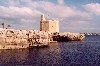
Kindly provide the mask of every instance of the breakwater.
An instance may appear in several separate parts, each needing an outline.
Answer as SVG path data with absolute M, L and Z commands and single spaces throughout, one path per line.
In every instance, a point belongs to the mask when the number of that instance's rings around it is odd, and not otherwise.
M 15 49 L 24 48 L 35 47 L 39 46 L 37 47 L 49 46 L 47 45 L 51 42 L 55 42 L 56 40 L 56 42 L 63 41 L 79 41 L 84 39 L 86 37 L 82 34 L 76 33 L 67 33 L 69 32 L 65 33 L 53 33 L 41 31 L 35 30 L 22 30 L 8 29 L 0 29 L 0 49 Z

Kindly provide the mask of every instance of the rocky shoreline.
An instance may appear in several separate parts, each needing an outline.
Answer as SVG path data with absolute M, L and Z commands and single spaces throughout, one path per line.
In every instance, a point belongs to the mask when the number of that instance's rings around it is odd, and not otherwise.
M 22 30 L 8 29 L 0 29 L 0 49 L 17 49 L 24 48 L 35 47 L 39 46 L 38 47 L 48 46 L 50 42 L 61 42 L 65 41 L 63 42 L 70 41 L 80 41 L 84 39 L 85 38 L 84 34 L 74 33 L 68 33 L 70 32 L 62 33 L 53 33 L 41 31 L 35 30 Z
M 84 34 L 76 33 L 64 32 L 66 33 L 60 33 L 56 34 L 58 33 L 54 34 L 53 39 L 55 41 L 61 42 L 74 41 L 82 41 L 85 37 L 85 35 Z

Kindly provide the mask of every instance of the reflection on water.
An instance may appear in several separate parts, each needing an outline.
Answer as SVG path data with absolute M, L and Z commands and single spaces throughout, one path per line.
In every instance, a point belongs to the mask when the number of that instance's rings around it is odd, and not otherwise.
M 37 66 L 49 66 L 47 65 L 52 66 L 58 66 L 73 65 L 94 66 L 99 66 L 100 64 L 100 36 L 89 36 L 91 37 L 86 37 L 86 39 L 84 41 L 80 42 L 74 41 L 76 42 L 70 42 L 58 43 L 54 43 L 50 44 L 50 47 L 45 48 L 41 48 L 27 49 L 11 50 L 0 50 L 0 66 L 16 66 L 14 65 L 18 66 L 16 65 L 21 66 L 23 65 L 34 66 L 32 65 Z

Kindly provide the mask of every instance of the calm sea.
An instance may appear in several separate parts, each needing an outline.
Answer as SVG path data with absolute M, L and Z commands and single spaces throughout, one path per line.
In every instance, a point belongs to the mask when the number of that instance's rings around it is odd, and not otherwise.
M 41 48 L 27 49 L 7 50 L 0 50 L 0 66 L 100 66 L 100 36 L 89 36 L 85 38 L 84 41 L 80 41 L 82 42 L 78 41 L 70 42 L 58 43 L 54 43 L 50 44 L 50 47 L 45 48 Z

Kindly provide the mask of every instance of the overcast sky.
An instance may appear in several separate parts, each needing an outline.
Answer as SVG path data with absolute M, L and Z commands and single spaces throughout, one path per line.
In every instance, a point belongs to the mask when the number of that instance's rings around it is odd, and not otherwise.
M 60 28 L 60 32 L 100 32 L 100 0 L 0 0 L 0 23 L 4 22 L 6 26 L 10 24 L 12 28 L 17 29 L 39 29 L 40 17 L 41 14 L 45 14 L 45 17 L 48 19 L 55 19 L 59 20 Z M 0 27 L 2 27 L 1 25 Z

